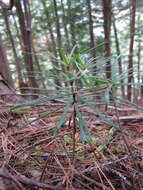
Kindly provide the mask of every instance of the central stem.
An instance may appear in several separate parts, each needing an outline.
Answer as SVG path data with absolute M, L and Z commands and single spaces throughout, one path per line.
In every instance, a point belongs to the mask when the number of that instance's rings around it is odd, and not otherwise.
M 75 94 L 73 86 L 72 85 L 72 89 L 73 103 L 73 107 L 74 105 L 73 112 L 73 132 L 72 136 L 73 144 L 73 148 L 72 161 L 73 165 L 74 164 L 75 156 L 75 147 L 76 141 L 75 137 L 76 133 L 76 112 L 75 108 L 76 98 L 76 94 Z

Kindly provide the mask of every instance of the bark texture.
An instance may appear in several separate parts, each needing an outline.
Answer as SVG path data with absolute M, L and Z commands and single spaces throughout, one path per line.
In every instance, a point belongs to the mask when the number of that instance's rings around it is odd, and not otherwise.
M 130 34 L 130 43 L 129 54 L 129 58 L 128 71 L 129 69 L 128 76 L 128 86 L 127 90 L 128 96 L 128 100 L 132 100 L 132 87 L 131 83 L 132 83 L 134 79 L 133 74 L 133 54 L 134 40 L 135 24 L 136 7 L 136 0 L 132 0 L 132 4 L 131 19 Z
M 111 63 L 109 58 L 110 58 L 111 51 L 110 48 L 110 41 L 111 25 L 111 19 L 112 1 L 110 0 L 102 0 L 103 13 L 104 21 L 104 32 L 105 48 L 105 56 L 107 59 L 106 74 L 107 79 L 111 78 Z
M 90 46 L 92 50 L 92 55 L 94 59 L 96 59 L 96 55 L 95 42 L 94 34 L 93 27 L 93 20 L 92 16 L 91 1 L 89 0 L 87 0 L 88 13 L 89 27 L 90 41 Z
M 17 13 L 19 21 L 21 33 L 23 42 L 24 50 L 24 60 L 25 64 L 30 87 L 37 88 L 38 86 L 36 82 L 35 75 L 34 76 L 35 72 L 32 57 L 32 52 L 33 54 L 32 47 L 32 42 L 31 25 L 31 17 L 29 7 L 28 1 L 26 0 L 24 0 L 25 14 L 26 15 L 24 15 L 21 4 L 21 1 L 17 0 L 15 2 L 15 4 Z
M 0 36 L 0 74 L 3 79 L 8 86 L 12 88 L 14 88 L 14 85 L 12 77 L 9 66 L 6 54 L 6 51 L 3 45 L 3 43 L 1 37 L 1 33 Z

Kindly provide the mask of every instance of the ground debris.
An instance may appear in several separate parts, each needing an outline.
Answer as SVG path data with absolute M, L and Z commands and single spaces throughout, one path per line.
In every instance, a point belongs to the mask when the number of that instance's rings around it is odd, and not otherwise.
M 16 189 L 29 190 L 42 189 L 55 189 L 59 190 L 70 189 L 88 189 L 90 190 L 95 189 L 99 190 L 104 189 L 108 190 L 113 189 L 119 190 L 124 189 L 128 190 L 133 189 L 140 189 L 143 185 L 143 143 L 142 139 L 143 133 L 143 122 L 139 119 L 140 115 L 134 119 L 134 125 L 130 125 L 129 119 L 131 116 L 123 116 L 127 123 L 122 126 L 128 132 L 127 140 L 139 168 L 136 168 L 135 164 L 124 143 L 121 133 L 115 133 L 111 128 L 104 124 L 96 124 L 98 116 L 87 109 L 83 108 L 83 113 L 84 117 L 91 116 L 87 121 L 89 128 L 89 130 L 93 137 L 93 144 L 91 145 L 86 142 L 82 145 L 79 131 L 76 132 L 76 139 L 75 160 L 73 165 L 72 148 L 72 128 L 69 128 L 69 123 L 65 122 L 62 128 L 55 139 L 53 132 L 63 111 L 61 108 L 61 102 L 55 102 L 55 106 L 52 101 L 51 105 L 37 106 L 30 107 L 17 113 L 13 113 L 4 111 L 0 114 L 0 139 L 1 143 L 0 154 L 0 162 L 1 166 L 0 173 L 1 181 L 0 179 L 1 188 L 3 185 L 3 190 L 8 190 L 7 180 Z M 11 108 L 11 105 L 6 104 L 4 101 L 0 101 L 1 107 Z M 57 112 L 50 115 L 45 116 L 48 111 L 52 112 L 57 106 Z M 109 118 L 113 115 L 110 113 Z M 70 117 L 70 113 L 68 113 L 68 117 Z

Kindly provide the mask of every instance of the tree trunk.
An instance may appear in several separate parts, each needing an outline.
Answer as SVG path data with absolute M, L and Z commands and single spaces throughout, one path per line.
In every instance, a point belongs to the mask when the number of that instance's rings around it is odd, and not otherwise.
M 40 80 L 41 84 L 44 89 L 46 88 L 43 78 L 42 70 L 41 69 L 38 58 L 36 52 L 33 41 L 32 44 L 33 48 L 32 46 L 33 50 L 35 63 L 37 67 L 38 75 L 40 76 Z
M 0 35 L 0 74 L 8 86 L 13 89 L 14 87 L 14 85 L 10 70 L 6 54 L 6 52 L 3 45 L 1 37 L 1 33 Z
M 12 15 L 13 19 L 16 32 L 16 35 L 18 39 L 22 54 L 24 55 L 25 50 L 24 49 L 24 48 L 20 35 L 19 29 L 17 25 L 16 18 L 15 20 L 15 16 L 12 12 Z M 21 93 L 23 93 L 23 94 L 28 92 L 30 90 L 27 90 L 27 89 L 29 85 L 25 82 L 29 82 L 26 80 L 25 79 L 23 72 L 22 73 L 22 81 L 19 86 Z M 25 69 L 24 67 L 24 69 L 22 68 L 24 71 Z
M 17 73 L 18 73 L 19 87 L 20 88 L 23 83 L 24 83 L 22 75 L 22 71 L 21 73 L 22 69 L 19 61 L 19 58 L 18 58 L 16 50 L 14 41 L 10 28 L 8 16 L 6 12 L 4 12 L 4 17 L 7 30 L 8 34 L 12 47 L 13 52 L 16 65 Z
M 57 7 L 56 0 L 53 0 L 55 13 L 56 21 L 56 31 L 57 35 L 58 49 L 59 55 L 62 60 L 62 57 L 60 52 L 62 48 L 61 34 L 60 29 L 59 19 Z
M 46 1 L 44 0 L 42 0 L 42 2 L 45 14 L 47 18 L 48 29 L 50 34 L 51 41 L 52 43 L 51 42 L 52 49 L 54 53 L 54 56 L 57 57 L 56 45 L 54 36 L 52 27 L 50 19 L 50 14 L 49 16 L 48 8 L 46 6 Z
M 118 34 L 116 26 L 116 22 L 114 16 L 112 15 L 113 20 L 112 18 L 112 20 L 114 33 L 115 39 L 115 43 L 117 56 L 119 56 L 118 60 L 119 68 L 119 73 L 121 76 L 122 72 L 122 63 L 120 51 L 120 47 L 118 38 Z M 123 98 L 125 97 L 125 90 L 123 85 L 122 85 L 124 82 L 125 81 L 121 80 L 121 90 Z
M 137 29 L 138 37 L 137 41 L 138 45 L 137 49 L 138 47 L 137 54 L 137 79 L 139 85 L 141 81 L 140 82 L 141 77 L 140 74 L 141 58 L 141 38 L 142 40 L 140 33 L 140 15 L 138 16 Z M 141 98 L 142 96 L 143 98 L 143 89 L 142 85 L 141 88 L 138 84 L 136 87 L 135 85 L 134 92 L 134 102 L 138 103 L 138 102 Z
M 67 22 L 66 24 L 65 12 L 63 0 L 61 0 L 62 13 L 62 17 L 64 29 L 66 39 L 67 43 L 66 46 L 69 51 L 70 49 L 70 45 L 69 36 L 67 28 L 67 24 L 66 26 Z
M 32 37 L 31 30 L 31 22 L 29 6 L 27 0 L 24 1 L 25 7 L 25 8 L 26 20 L 25 18 L 22 8 L 21 3 L 19 0 L 16 0 L 15 3 L 17 13 L 19 21 L 21 33 L 24 47 L 24 53 L 23 51 L 24 56 L 24 60 L 26 68 L 28 78 L 29 82 L 29 86 L 33 88 L 37 88 L 38 86 L 35 77 L 35 73 L 33 64 L 32 55 L 32 45 L 31 41 Z M 32 91 L 36 92 L 37 91 L 33 89 Z M 25 23 L 25 19 L 26 21 Z
M 16 31 L 16 35 L 19 41 L 20 47 L 21 47 L 21 51 L 24 52 L 24 49 L 21 38 L 20 37 L 20 33 L 19 28 L 18 28 L 16 19 L 14 13 L 12 13 L 13 20 L 14 22 L 14 26 Z
M 88 15 L 89 24 L 89 28 L 90 40 L 90 46 L 92 50 L 92 55 L 95 60 L 96 60 L 96 56 L 95 41 L 94 37 L 93 24 L 92 12 L 91 7 L 91 1 L 89 0 L 87 0 Z M 95 70 L 93 71 L 96 71 L 96 67 Z
M 70 27 L 71 39 L 73 48 L 76 44 L 75 29 L 75 18 L 73 17 L 75 17 L 72 12 L 71 5 L 72 1 L 71 0 L 67 0 L 68 12 L 69 21 Z
M 130 100 L 131 102 L 132 96 L 132 87 L 131 83 L 132 83 L 134 78 L 133 75 L 133 55 L 134 39 L 135 25 L 135 21 L 136 5 L 136 0 L 132 0 L 132 7 L 131 20 L 130 35 L 130 43 L 129 54 L 129 58 L 128 71 L 129 69 L 128 76 L 128 86 L 127 90 L 128 96 L 128 100 Z
M 55 58 L 57 58 L 57 52 L 56 48 L 57 50 L 56 45 L 54 35 L 50 19 L 50 17 L 47 6 L 46 5 L 46 1 L 44 0 L 42 0 L 42 2 L 45 14 L 46 14 L 47 19 L 48 29 L 50 34 L 51 42 L 52 49 L 54 53 Z M 57 60 L 56 62 L 53 58 L 51 61 L 53 65 L 54 67 L 54 65 L 58 66 Z M 58 88 L 59 85 L 60 86 L 61 86 L 60 81 L 56 79 L 55 82 Z M 57 71 L 55 72 L 58 77 L 59 75 L 59 74 Z M 46 38 L 48 39 L 48 35 Z M 48 44 L 47 44 L 48 46 L 50 45 Z
M 140 33 L 140 26 L 141 28 L 140 24 L 141 20 L 140 15 L 138 16 L 138 20 L 137 24 L 138 30 L 137 29 L 138 33 L 138 49 L 137 58 L 138 72 L 138 83 L 140 83 L 141 77 L 140 69 L 141 65 L 141 44 L 142 40 L 140 39 L 142 39 Z M 143 86 L 139 87 L 141 88 L 138 87 L 138 94 L 140 100 L 142 96 L 143 98 Z
M 141 39 L 139 39 L 138 42 L 138 56 L 137 54 L 138 60 L 138 64 L 137 62 L 138 66 L 138 83 L 140 83 L 140 69 L 141 55 Z
M 111 51 L 110 48 L 110 41 L 111 25 L 111 9 L 112 1 L 110 0 L 102 0 L 103 11 L 104 23 L 104 31 L 105 47 L 105 56 L 107 59 L 106 71 L 106 75 L 107 79 L 111 78 L 111 64 L 110 60 L 109 60 Z

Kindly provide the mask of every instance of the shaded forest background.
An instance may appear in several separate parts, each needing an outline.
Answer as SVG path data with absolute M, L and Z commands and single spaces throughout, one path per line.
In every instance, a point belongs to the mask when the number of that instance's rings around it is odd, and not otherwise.
M 102 69 L 102 77 L 109 79 L 114 75 L 113 72 L 117 74 L 124 75 L 124 79 L 120 80 L 117 94 L 135 102 L 142 97 L 143 91 L 141 83 L 143 79 L 142 67 L 142 2 L 134 0 L 133 1 L 107 0 L 100 1 L 94 0 L 68 1 L 58 0 L 48 1 L 44 0 L 38 1 L 25 1 L 10 1 L 10 6 L 2 1 L 0 2 L 1 6 L 1 38 L 0 42 L 1 48 L 0 71 L 3 78 L 6 81 L 13 87 L 22 92 L 27 88 L 34 89 L 33 91 L 41 93 L 40 89 L 49 88 L 48 81 L 47 71 L 55 69 L 62 59 L 61 52 L 63 48 L 68 56 L 73 48 L 76 44 L 78 51 L 88 50 L 86 56 L 94 62 L 95 62 L 95 73 L 97 68 L 106 63 L 105 72 Z M 114 71 L 113 64 L 116 60 L 116 68 Z M 63 85 L 59 80 L 57 85 Z

